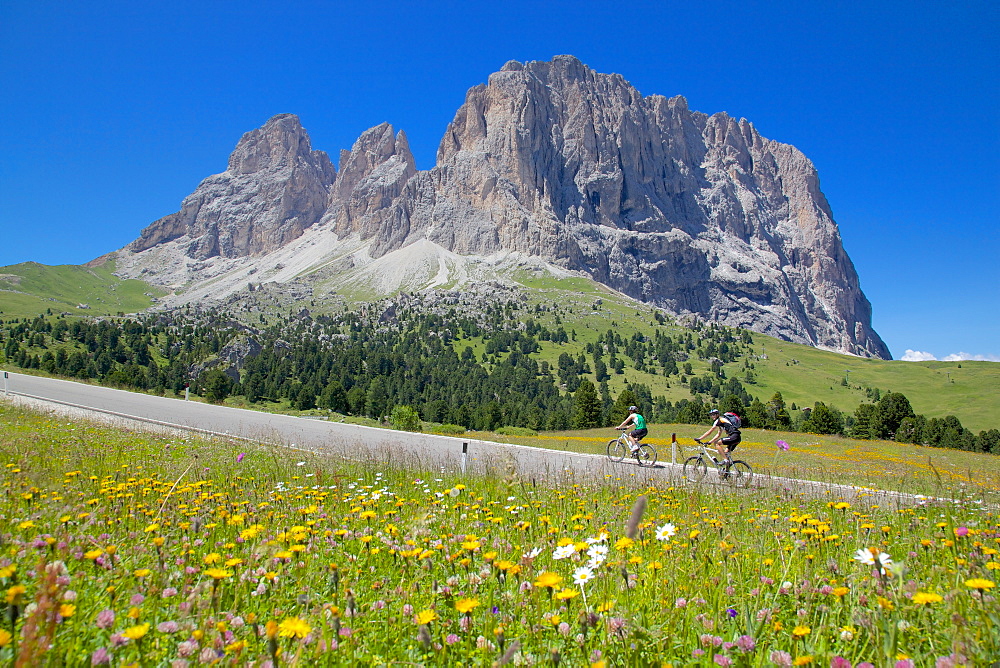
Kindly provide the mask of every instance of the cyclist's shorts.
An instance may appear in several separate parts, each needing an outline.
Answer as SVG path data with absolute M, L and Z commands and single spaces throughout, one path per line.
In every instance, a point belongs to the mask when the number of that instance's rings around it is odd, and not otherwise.
M 640 440 L 646 436 L 648 432 L 648 428 L 643 428 L 641 429 L 637 429 L 630 432 L 630 436 L 637 440 Z
M 727 446 L 727 451 L 732 452 L 737 446 L 741 441 L 741 435 L 737 432 L 722 439 L 721 442 L 723 445 Z

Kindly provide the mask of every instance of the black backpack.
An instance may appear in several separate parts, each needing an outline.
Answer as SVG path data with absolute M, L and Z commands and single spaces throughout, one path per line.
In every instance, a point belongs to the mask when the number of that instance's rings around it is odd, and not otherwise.
M 729 426 L 725 426 L 727 433 L 731 435 L 735 432 L 739 431 L 742 425 L 741 418 L 736 414 L 731 412 L 727 412 L 722 415 L 729 422 Z

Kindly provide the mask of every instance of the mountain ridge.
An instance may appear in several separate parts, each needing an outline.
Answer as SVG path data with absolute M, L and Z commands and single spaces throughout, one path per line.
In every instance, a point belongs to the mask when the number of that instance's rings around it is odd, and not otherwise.
M 205 179 L 178 211 L 149 225 L 135 242 L 115 254 L 121 276 L 141 278 L 178 292 L 170 303 L 224 297 L 253 278 L 294 282 L 306 275 L 356 270 L 422 240 L 427 253 L 447 252 L 472 265 L 520 257 L 588 276 L 628 296 L 678 314 L 693 313 L 713 321 L 855 355 L 890 358 L 888 349 L 871 327 L 871 309 L 844 248 L 813 164 L 796 148 L 762 137 L 748 120 L 688 110 L 684 97 L 643 96 L 620 75 L 597 73 L 572 56 L 556 56 L 552 61 L 508 62 L 485 83 L 472 87 L 442 137 L 434 168 L 417 170 L 404 133 L 386 122 L 364 132 L 335 168 L 323 152 L 313 150 L 297 116 L 282 114 L 241 138 L 225 172 Z M 212 285 L 224 285 L 228 291 L 213 295 Z

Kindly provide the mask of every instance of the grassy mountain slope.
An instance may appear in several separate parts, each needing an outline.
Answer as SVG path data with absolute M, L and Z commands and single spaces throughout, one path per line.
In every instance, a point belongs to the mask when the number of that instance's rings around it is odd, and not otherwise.
M 753 332 L 753 349 L 758 359 L 751 360 L 754 383 L 743 383 L 749 393 L 765 402 L 776 392 L 781 392 L 787 404 L 795 403 L 801 408 L 820 401 L 851 413 L 859 403 L 871 401 L 867 388 L 903 393 L 909 399 L 915 412 L 930 418 L 954 415 L 973 432 L 997 427 L 993 416 L 1000 407 L 1000 364 L 988 362 L 911 362 L 865 359 L 778 340 Z M 676 331 L 683 327 L 675 322 L 662 325 L 655 318 L 656 310 L 619 295 L 598 284 L 582 278 L 561 279 L 550 275 L 534 274 L 518 276 L 518 281 L 530 290 L 529 302 L 560 305 L 562 325 L 567 331 L 576 330 L 579 351 L 611 327 L 626 338 L 637 332 L 650 336 L 658 328 Z M 614 395 L 623 388 L 626 380 L 648 384 L 654 395 L 661 394 L 672 400 L 691 397 L 689 389 L 672 377 L 669 381 L 662 376 L 627 369 L 624 375 L 613 374 L 609 385 Z M 544 347 L 540 359 L 548 359 L 551 365 L 566 348 L 552 344 Z M 708 371 L 706 362 L 691 357 L 695 376 Z M 549 317 L 548 327 L 555 326 L 554 318 Z M 726 365 L 727 371 L 738 365 Z M 736 376 L 745 382 L 743 373 Z
M 109 262 L 93 267 L 81 265 L 64 265 L 50 266 L 32 262 L 0 267 L 0 317 L 6 320 L 14 318 L 33 317 L 51 312 L 52 314 L 67 313 L 83 316 L 107 315 L 122 312 L 137 312 L 147 308 L 153 303 L 152 298 L 163 292 L 140 280 L 123 280 L 113 275 L 114 264 Z
M 906 362 L 863 359 L 786 342 L 755 333 L 749 354 L 725 366 L 724 372 L 739 379 L 749 393 L 765 402 L 776 392 L 781 392 L 787 404 L 802 408 L 821 401 L 852 414 L 859 403 L 871 401 L 871 389 L 904 393 L 915 411 L 929 418 L 955 415 L 973 432 L 997 427 L 992 417 L 1000 406 L 1000 364 L 985 362 Z M 612 328 L 625 340 L 638 333 L 650 338 L 658 329 L 672 335 L 687 331 L 694 320 L 671 318 L 586 278 L 560 276 L 540 266 L 506 268 L 492 277 L 476 276 L 477 281 L 496 280 L 524 287 L 531 319 L 553 331 L 562 326 L 571 337 L 565 344 L 544 340 L 534 358 L 555 368 L 560 354 L 583 355 L 594 365 L 585 347 Z M 95 267 L 27 263 L 0 268 L 0 318 L 33 317 L 47 312 L 89 316 L 141 311 L 151 305 L 158 290 L 141 281 L 117 279 L 112 262 Z M 630 382 L 646 384 L 652 393 L 674 401 L 692 397 L 689 387 L 677 377 L 637 370 L 628 359 L 623 374 L 610 373 L 609 390 L 614 397 Z M 308 307 L 314 314 L 369 304 L 375 295 L 330 294 L 315 284 Z M 258 296 L 243 302 L 248 309 L 236 315 L 256 325 L 261 315 L 302 308 L 284 299 L 264 301 Z M 457 351 L 469 346 L 480 360 L 486 351 L 486 343 L 481 337 L 454 341 Z M 709 362 L 691 354 L 689 378 L 709 373 Z M 461 282 L 440 281 L 441 286 L 462 290 Z M 524 318 L 523 310 L 512 317 Z

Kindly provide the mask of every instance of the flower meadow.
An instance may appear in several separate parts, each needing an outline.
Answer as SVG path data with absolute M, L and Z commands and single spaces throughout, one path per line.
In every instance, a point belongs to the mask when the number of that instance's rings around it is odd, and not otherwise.
M 956 502 L 889 506 L 827 493 L 807 495 L 787 490 L 638 485 L 627 476 L 594 480 L 469 476 L 392 461 L 391 453 L 373 454 L 362 461 L 173 435 L 137 434 L 0 405 L 0 479 L 4 485 L 0 521 L 0 661 L 22 665 L 471 665 L 938 666 L 985 665 L 1000 655 L 1000 613 L 995 588 L 1000 569 L 1000 517 L 992 504 Z

